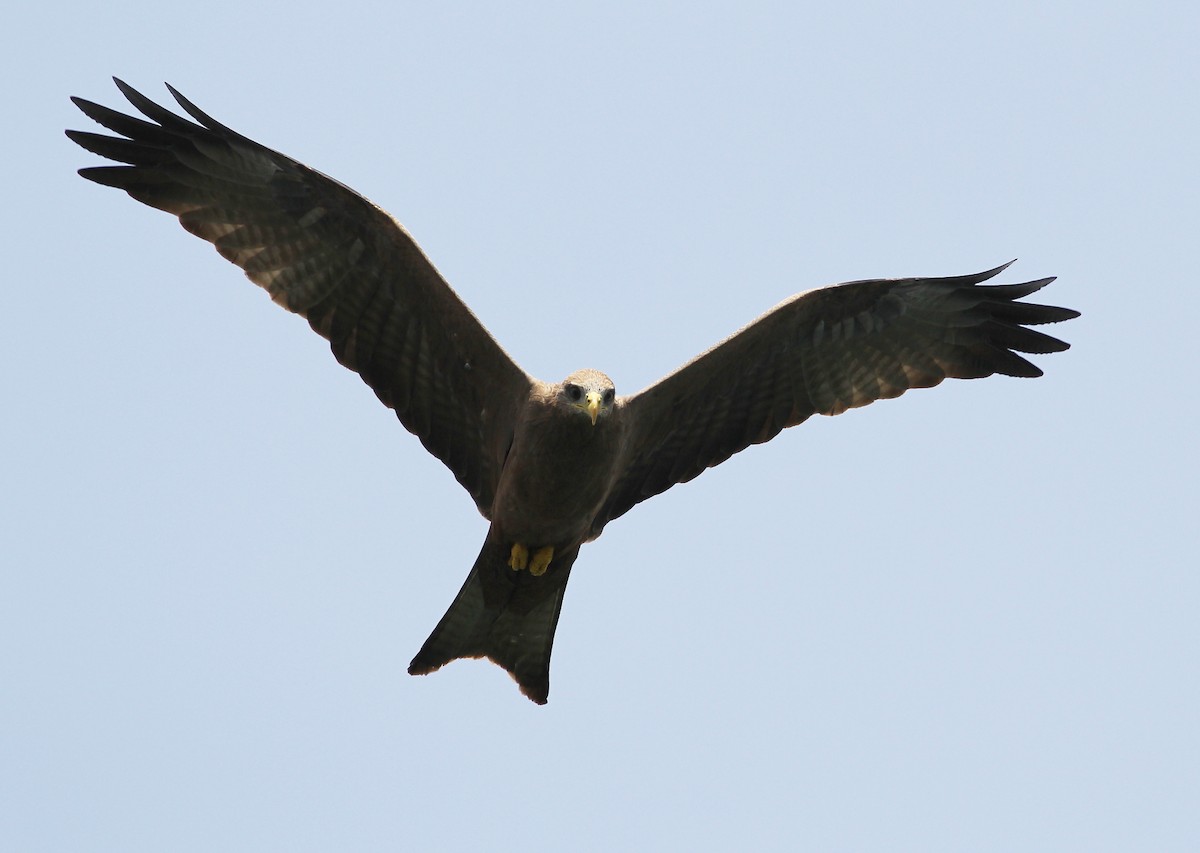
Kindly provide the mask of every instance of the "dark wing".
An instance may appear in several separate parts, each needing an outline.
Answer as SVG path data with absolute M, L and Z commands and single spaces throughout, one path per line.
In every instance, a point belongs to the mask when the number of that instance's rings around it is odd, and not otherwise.
M 526 400 L 531 380 L 502 349 L 447 284 L 404 229 L 385 212 L 340 183 L 219 124 L 172 89 L 175 99 L 199 124 L 180 118 L 116 79 L 121 91 L 153 124 L 78 98 L 71 99 L 86 115 L 125 138 L 69 130 L 66 135 L 89 151 L 127 165 L 84 168 L 79 174 L 92 181 L 124 190 L 134 199 L 178 216 L 185 229 L 208 241 L 282 306 L 305 317 L 314 330 L 330 341 L 337 360 L 359 374 L 410 431 L 451 470 L 487 517 L 519 406 Z
M 1062 321 L 1078 316 L 1077 311 L 1016 301 L 1044 287 L 1052 278 L 1015 285 L 981 286 L 1007 266 L 962 277 L 858 281 L 807 292 L 787 300 L 745 328 L 649 388 L 622 401 L 628 434 L 624 471 L 593 526 L 594 533 L 639 502 L 688 480 L 750 445 L 766 441 L 815 414 L 832 415 L 916 388 L 936 386 L 945 378 L 981 378 L 997 373 L 1021 377 L 1039 377 L 1043 372 L 1018 354 L 1062 352 L 1070 345 L 1026 326 Z

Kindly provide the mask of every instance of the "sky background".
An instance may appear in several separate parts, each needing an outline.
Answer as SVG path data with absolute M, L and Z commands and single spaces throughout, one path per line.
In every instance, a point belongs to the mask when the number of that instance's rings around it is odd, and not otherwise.
M 0 339 L 0 839 L 20 851 L 503 850 L 1200 850 L 1200 583 L 1197 570 L 1196 317 L 1198 7 L 1193 3 L 391 3 L 23 4 L 5 14 L 4 321 Z M 500 668 L 471 660 L 419 679 L 404 670 L 459 588 L 487 529 L 468 496 L 314 334 L 169 217 L 73 174 L 100 161 L 64 138 L 63 128 L 97 129 L 67 101 L 74 94 L 123 109 L 113 73 L 162 102 L 165 79 L 222 122 L 346 182 L 398 217 L 493 333 L 528 371 L 549 381 L 594 365 L 628 393 L 647 385 L 795 291 L 856 278 L 972 273 L 1020 257 L 1003 282 L 1059 275 L 1044 301 L 1082 310 L 1082 318 L 1054 328 L 1074 348 L 1040 358 L 1044 379 L 952 382 L 833 418 L 817 418 L 630 512 L 581 553 L 559 624 L 548 707 L 527 702 Z

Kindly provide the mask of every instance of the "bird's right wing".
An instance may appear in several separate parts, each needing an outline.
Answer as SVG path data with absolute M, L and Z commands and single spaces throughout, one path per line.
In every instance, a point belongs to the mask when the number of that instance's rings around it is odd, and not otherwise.
M 1017 353 L 1051 353 L 1068 349 L 1067 343 L 1028 327 L 1078 317 L 1078 311 L 1017 301 L 1051 283 L 1051 278 L 1011 285 L 982 285 L 1008 265 L 988 271 L 960 277 L 857 281 L 815 290 L 793 297 L 659 382 L 617 404 L 623 408 L 627 434 L 622 473 L 593 524 L 593 534 L 639 502 L 689 480 L 750 445 L 766 441 L 815 414 L 832 415 L 951 378 L 981 378 L 997 373 L 1023 377 L 1041 376 L 1041 370 Z
M 84 168 L 79 173 L 87 179 L 124 190 L 134 199 L 176 215 L 188 231 L 212 243 L 223 257 L 238 265 L 281 306 L 306 318 L 314 330 L 329 340 L 334 354 L 343 365 L 357 372 L 428 450 L 448 466 L 487 517 L 519 407 L 526 399 L 531 381 L 460 300 L 400 224 L 350 188 L 286 156 L 258 144 L 211 119 L 173 89 L 171 93 L 195 123 L 172 113 L 117 79 L 121 92 L 151 123 L 76 97 L 72 100 L 85 114 L 121 137 L 67 130 L 68 137 L 88 150 L 125 165 Z

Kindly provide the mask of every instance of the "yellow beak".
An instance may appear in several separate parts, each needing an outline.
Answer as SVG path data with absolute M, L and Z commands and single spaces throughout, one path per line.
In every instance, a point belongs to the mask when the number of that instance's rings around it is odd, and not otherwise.
M 599 393 L 593 391 L 586 394 L 586 403 L 585 408 L 589 415 L 593 426 L 595 425 L 601 405 L 602 399 Z

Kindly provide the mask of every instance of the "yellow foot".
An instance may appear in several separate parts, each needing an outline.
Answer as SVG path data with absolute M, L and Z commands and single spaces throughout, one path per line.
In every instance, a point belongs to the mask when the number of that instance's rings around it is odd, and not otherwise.
M 508 562 L 509 567 L 515 571 L 523 570 L 528 566 L 529 560 L 529 552 L 527 547 L 520 543 L 514 543 L 511 548 L 510 555 Z
M 535 576 L 540 576 L 545 573 L 554 555 L 554 548 L 551 546 L 545 546 L 535 552 L 529 566 L 530 573 Z

